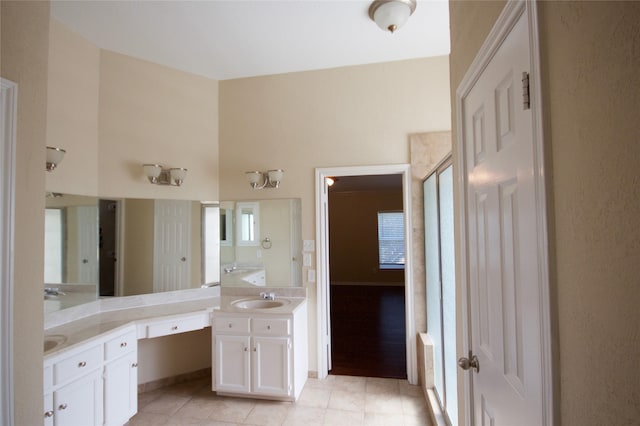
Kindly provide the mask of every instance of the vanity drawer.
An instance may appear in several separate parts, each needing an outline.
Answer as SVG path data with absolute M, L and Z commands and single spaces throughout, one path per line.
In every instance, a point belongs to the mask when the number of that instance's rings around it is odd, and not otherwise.
M 108 361 L 133 351 L 136 349 L 137 341 L 137 337 L 135 331 L 132 331 L 125 334 L 120 335 L 115 338 L 111 339 L 105 343 L 105 360 Z
M 231 317 L 217 316 L 214 321 L 215 323 L 214 327 L 216 332 L 250 333 L 250 319 L 247 317 Z
M 253 321 L 253 333 L 261 335 L 265 335 L 284 336 L 290 334 L 290 321 L 287 319 L 276 319 L 254 318 Z
M 91 371 L 101 366 L 103 362 L 103 350 L 102 345 L 97 345 L 87 350 L 71 356 L 54 364 L 53 368 L 54 382 L 55 386 L 73 379 Z
M 198 316 L 196 317 L 192 317 L 154 323 L 147 326 L 146 338 L 152 338 L 181 333 L 202 329 L 207 325 L 204 316 Z

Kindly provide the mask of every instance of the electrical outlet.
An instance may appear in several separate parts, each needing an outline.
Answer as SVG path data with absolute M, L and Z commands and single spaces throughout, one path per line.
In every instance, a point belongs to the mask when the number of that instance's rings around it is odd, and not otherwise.
M 304 253 L 303 256 L 303 266 L 311 266 L 312 262 L 312 257 L 310 253 Z
M 316 280 L 316 271 L 313 269 L 309 269 L 307 272 L 307 281 L 310 283 L 314 283 Z

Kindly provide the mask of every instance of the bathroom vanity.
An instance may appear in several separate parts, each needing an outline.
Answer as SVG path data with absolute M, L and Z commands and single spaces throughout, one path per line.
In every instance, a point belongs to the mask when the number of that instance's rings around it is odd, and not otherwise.
M 214 311 L 212 331 L 213 335 L 213 388 L 219 395 L 228 395 L 294 401 L 299 397 L 308 375 L 307 308 L 306 298 L 277 298 L 273 301 L 259 298 L 223 297 L 221 309 Z

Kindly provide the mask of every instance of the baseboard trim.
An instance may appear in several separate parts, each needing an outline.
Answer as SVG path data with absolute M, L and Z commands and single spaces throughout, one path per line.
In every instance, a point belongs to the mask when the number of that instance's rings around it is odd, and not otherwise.
M 207 378 L 211 379 L 212 375 L 212 369 L 210 368 L 203 369 L 178 375 L 157 380 L 141 384 L 138 385 L 138 393 L 142 393 L 152 391 L 164 387 L 186 382 L 203 378 Z

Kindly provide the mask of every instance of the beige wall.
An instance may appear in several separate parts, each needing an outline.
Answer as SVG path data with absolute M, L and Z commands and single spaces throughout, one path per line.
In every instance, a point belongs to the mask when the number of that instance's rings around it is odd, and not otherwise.
M 1 17 L 1 76 L 18 84 L 17 143 L 15 177 L 15 216 L 13 332 L 15 425 L 42 425 L 43 401 L 42 368 L 43 316 L 42 299 L 44 228 L 45 155 L 49 8 L 49 2 L 22 2 L 2 1 L 0 5 Z
M 100 49 L 69 30 L 56 20 L 51 18 L 49 32 L 49 56 L 47 110 L 47 145 L 62 148 L 67 151 L 62 163 L 54 172 L 46 174 L 46 190 L 51 191 L 87 195 L 98 195 L 98 104 L 100 68 Z
M 100 71 L 98 185 L 99 196 L 193 200 L 218 200 L 218 85 L 216 81 L 119 54 L 102 50 Z M 155 163 L 170 167 L 184 167 L 189 170 L 183 187 L 152 185 L 148 183 L 141 167 L 143 163 Z
M 541 53 L 549 194 L 550 244 L 552 271 L 553 322 L 559 338 L 554 349 L 560 361 L 555 372 L 560 390 L 555 399 L 561 425 L 635 424 L 640 418 L 640 373 L 635 364 L 640 357 L 640 341 L 638 334 L 640 295 L 640 229 L 637 225 L 640 214 L 640 187 L 637 171 L 640 160 L 640 127 L 638 123 L 640 53 L 638 49 L 640 36 L 640 2 L 540 2 L 539 7 Z M 464 73 L 502 8 L 502 2 L 451 2 L 450 9 L 452 36 L 451 70 L 452 96 Z
M 302 212 L 302 238 L 315 240 L 315 167 L 321 167 L 409 163 L 409 133 L 450 130 L 449 66 L 447 57 L 432 58 L 224 81 L 220 82 L 220 171 L 220 199 L 243 200 L 259 198 L 301 198 Z M 248 186 L 243 172 L 250 170 L 265 170 L 282 167 L 286 172 L 280 189 L 263 190 L 257 193 Z M 316 284 L 306 283 L 309 297 L 309 370 L 317 371 L 316 328 Z
M 346 192 L 335 192 L 329 191 L 329 262 L 331 274 L 331 282 L 355 284 L 377 283 L 400 284 L 404 285 L 404 270 L 379 270 L 377 216 L 378 211 L 403 211 L 403 197 L 402 188 L 397 190 Z

